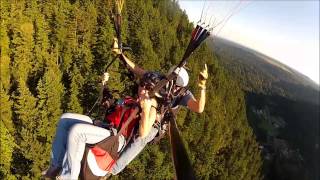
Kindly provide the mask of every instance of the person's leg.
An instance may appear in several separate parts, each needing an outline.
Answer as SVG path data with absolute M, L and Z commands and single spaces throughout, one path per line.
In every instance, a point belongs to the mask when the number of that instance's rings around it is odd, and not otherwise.
M 74 125 L 79 123 L 92 124 L 92 121 L 90 117 L 84 115 L 73 113 L 64 113 L 61 117 L 59 122 L 58 123 L 56 131 L 56 135 L 53 142 L 52 146 L 51 157 L 51 165 L 55 167 L 61 167 L 66 150 L 67 139 L 69 132 L 70 128 Z
M 65 160 L 63 163 L 63 170 L 61 174 L 61 178 L 64 179 L 78 179 L 79 173 L 80 175 L 81 164 L 81 160 L 82 160 L 86 144 L 93 144 L 97 143 L 110 136 L 111 134 L 110 130 L 95 126 L 86 124 L 76 124 L 71 128 L 70 133 L 68 139 L 67 150 Z M 120 150 L 124 143 L 124 138 L 121 136 L 119 144 L 119 148 Z
M 92 121 L 90 117 L 84 115 L 73 113 L 64 113 L 60 118 L 56 130 L 56 134 L 52 145 L 50 165 L 48 169 L 42 172 L 42 176 L 49 178 L 54 178 L 58 175 L 62 168 L 62 164 L 66 149 L 67 138 L 68 136 L 70 127 L 78 123 L 83 123 L 92 124 Z
M 155 137 L 158 131 L 158 129 L 154 128 L 152 128 L 148 135 L 144 138 L 138 137 L 136 138 L 126 146 L 124 150 L 120 155 L 119 159 L 116 162 L 112 168 L 111 173 L 114 175 L 118 174 L 142 151 L 147 144 L 149 142 Z

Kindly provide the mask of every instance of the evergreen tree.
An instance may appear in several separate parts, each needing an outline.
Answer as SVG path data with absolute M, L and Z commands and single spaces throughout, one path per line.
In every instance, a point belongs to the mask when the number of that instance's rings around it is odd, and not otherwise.
M 7 29 L 9 17 L 8 11 L 8 5 L 1 1 L 0 7 L 1 15 L 0 40 L 0 48 L 1 46 L 0 53 L 1 51 L 0 58 L 0 106 L 1 104 L 0 113 L 0 179 L 12 179 L 13 176 L 10 170 L 12 159 L 12 154 L 13 150 L 16 146 L 14 138 L 15 129 L 12 120 L 12 101 L 10 100 L 10 96 L 9 91 L 11 86 L 10 81 L 10 50 L 9 45 L 10 41 L 8 35 L 8 27 Z
M 55 135 L 55 128 L 47 128 L 51 126 L 56 127 L 58 120 L 62 113 L 61 106 L 61 102 L 63 95 L 63 86 L 61 83 L 61 73 L 58 66 L 55 62 L 55 55 L 54 52 L 49 60 L 48 58 L 46 71 L 43 78 L 39 81 L 37 89 L 38 91 L 38 98 L 37 109 L 38 117 L 37 130 L 34 132 L 37 136 L 37 140 L 39 144 L 32 144 L 33 148 L 33 157 L 39 157 L 39 160 L 33 163 L 33 170 L 35 174 L 35 177 L 40 177 L 40 172 L 48 166 L 48 159 L 50 159 L 50 153 L 53 139 L 52 139 Z M 37 146 L 40 145 L 40 148 Z
M 17 21 L 12 24 L 13 28 L 13 38 L 11 42 L 13 47 L 12 51 L 13 55 L 13 65 L 14 71 L 12 71 L 13 74 L 16 80 L 21 78 L 23 81 L 27 81 L 29 76 L 32 69 L 33 52 L 34 44 L 33 38 L 34 28 L 32 22 L 29 21 L 27 17 L 23 16 L 21 16 Z
M 15 99 L 14 106 L 14 117 L 17 128 L 17 143 L 19 146 L 19 155 L 20 153 L 28 160 L 36 160 L 33 158 L 41 158 L 39 157 L 32 156 L 35 149 L 31 146 L 30 141 L 34 145 L 38 145 L 37 137 L 37 133 L 36 133 L 38 121 L 37 115 L 36 104 L 36 99 L 31 93 L 28 88 L 26 83 L 22 78 L 18 78 L 18 87 L 15 93 L 14 98 Z M 21 166 L 18 168 L 23 168 L 16 171 L 20 171 L 25 173 L 20 175 L 22 176 L 29 177 L 34 175 L 30 171 L 29 167 L 25 166 Z
M 80 94 L 79 88 L 80 90 L 82 86 L 84 82 L 84 81 L 83 77 L 82 77 L 78 68 L 75 64 L 73 67 L 73 71 L 71 76 L 70 93 L 68 100 L 69 100 L 68 105 L 68 111 L 71 112 L 79 113 L 83 113 L 83 109 L 81 106 L 81 104 L 79 98 L 79 92 Z
M 40 11 L 35 11 L 36 15 L 36 17 L 34 20 L 34 27 L 35 31 L 34 36 L 34 40 L 35 44 L 33 52 L 34 56 L 33 65 L 34 63 L 33 70 L 33 71 L 35 75 L 35 79 L 37 80 L 44 74 L 44 70 L 46 61 L 49 57 L 48 58 L 48 54 L 50 47 L 48 36 L 50 31 L 48 23 L 45 19 L 44 15 L 39 12 Z M 36 84 L 33 85 L 36 86 Z
M 10 118 L 10 115 L 9 117 L 4 115 L 6 108 L 6 103 L 4 99 L 6 97 L 1 96 L 1 112 L 0 131 L 0 154 L 1 152 L 0 159 L 0 178 L 3 179 L 13 179 L 14 177 L 11 172 L 10 170 L 11 166 L 13 149 L 17 146 L 16 145 L 13 135 L 10 133 L 9 128 L 5 127 L 8 125 L 2 120 L 5 118 Z

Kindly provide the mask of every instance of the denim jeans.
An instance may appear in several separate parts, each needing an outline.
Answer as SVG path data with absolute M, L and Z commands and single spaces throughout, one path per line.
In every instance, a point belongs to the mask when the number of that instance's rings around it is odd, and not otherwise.
M 67 147 L 66 156 L 63 162 L 63 168 L 60 177 L 62 179 L 70 180 L 77 179 L 80 173 L 81 167 L 81 162 L 85 149 L 86 144 L 94 144 L 99 142 L 103 140 L 111 135 L 111 131 L 107 129 L 96 126 L 89 124 L 83 124 L 79 123 L 72 126 L 69 133 Z M 119 145 L 118 152 L 124 144 L 125 140 L 123 136 L 119 136 Z
M 77 151 L 77 148 L 73 148 L 69 146 L 74 150 L 67 152 L 68 140 L 73 143 L 69 144 L 76 144 L 75 142 L 84 142 L 88 138 L 81 133 L 84 127 L 87 131 L 87 128 L 92 126 L 92 120 L 87 116 L 79 114 L 73 113 L 64 113 L 61 117 L 57 127 L 56 134 L 52 147 L 51 160 L 51 165 L 57 167 L 63 167 L 62 174 L 61 172 L 62 179 L 72 179 L 72 176 L 78 176 L 80 169 L 79 164 L 83 156 L 83 152 Z M 133 139 L 125 148 L 110 172 L 114 175 L 120 173 L 144 148 L 147 144 L 149 142 L 157 135 L 158 129 L 152 128 L 147 136 L 143 138 L 139 137 Z M 103 139 L 109 136 L 107 132 L 101 132 L 105 134 L 100 137 L 98 136 L 94 143 L 98 142 Z M 79 170 L 75 171 L 71 175 L 72 167 Z M 77 156 L 73 156 L 73 152 L 77 152 Z M 71 159 L 72 159 L 77 163 L 72 163 Z M 86 124 L 90 126 L 84 126 L 81 124 Z M 109 131 L 105 129 L 101 131 Z M 81 159 L 79 159 L 81 154 Z M 80 132 L 79 129 L 82 129 Z
M 153 127 L 152 127 L 149 133 L 146 137 L 143 138 L 139 137 L 133 139 L 133 141 L 130 141 L 125 148 L 122 153 L 121 153 L 119 158 L 114 165 L 111 171 L 112 174 L 115 175 L 119 173 L 136 157 L 144 148 L 147 144 L 149 142 L 154 139 L 158 132 L 158 129 Z
M 61 117 L 58 123 L 56 131 L 56 135 L 52 145 L 51 158 L 51 166 L 58 167 L 62 167 L 63 160 L 66 152 L 66 149 L 69 132 L 71 127 L 76 124 L 92 124 L 92 121 L 90 117 L 84 115 L 73 113 L 64 113 Z

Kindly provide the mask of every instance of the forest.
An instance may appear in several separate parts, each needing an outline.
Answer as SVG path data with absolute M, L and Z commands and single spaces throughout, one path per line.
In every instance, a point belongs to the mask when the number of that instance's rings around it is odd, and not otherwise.
M 2 0 L 0 8 L 1 16 L 0 38 L 1 54 L 1 70 L 0 157 L 0 179 L 39 179 L 42 171 L 49 166 L 51 145 L 54 137 L 57 123 L 62 113 L 66 112 L 87 113 L 99 95 L 99 84 L 106 65 L 112 60 L 111 46 L 115 33 L 110 11 L 114 3 L 109 0 L 63 0 L 59 1 L 47 0 L 43 1 L 31 0 Z M 248 123 L 246 114 L 245 95 L 233 77 L 227 74 L 207 45 L 203 44 L 190 58 L 187 65 L 190 76 L 189 88 L 197 97 L 199 90 L 196 84 L 199 71 L 207 62 L 209 73 L 207 85 L 207 104 L 202 114 L 196 114 L 184 109 L 179 112 L 178 125 L 198 179 L 223 179 L 227 180 L 250 179 L 262 179 L 262 159 L 256 138 Z M 124 53 L 140 66 L 146 69 L 166 73 L 170 67 L 180 61 L 188 44 L 193 26 L 188 20 L 186 13 L 182 11 L 176 1 L 166 0 L 153 1 L 131 0 L 125 2 L 123 11 L 122 32 L 123 43 L 133 49 Z M 121 173 L 111 179 L 174 179 L 174 173 L 168 138 L 164 138 L 158 145 L 150 145 Z M 130 94 L 134 82 L 126 76 L 127 71 L 120 61 L 116 61 L 109 70 L 110 75 L 109 88 L 115 90 L 115 96 L 120 97 Z

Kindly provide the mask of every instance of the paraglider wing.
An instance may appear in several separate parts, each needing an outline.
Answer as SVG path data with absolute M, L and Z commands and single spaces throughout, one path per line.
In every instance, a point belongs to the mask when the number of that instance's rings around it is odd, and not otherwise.
M 169 125 L 169 135 L 171 146 L 172 156 L 175 169 L 176 177 L 177 180 L 194 180 L 196 179 L 189 159 L 184 145 L 178 129 L 174 115 L 170 116 Z

